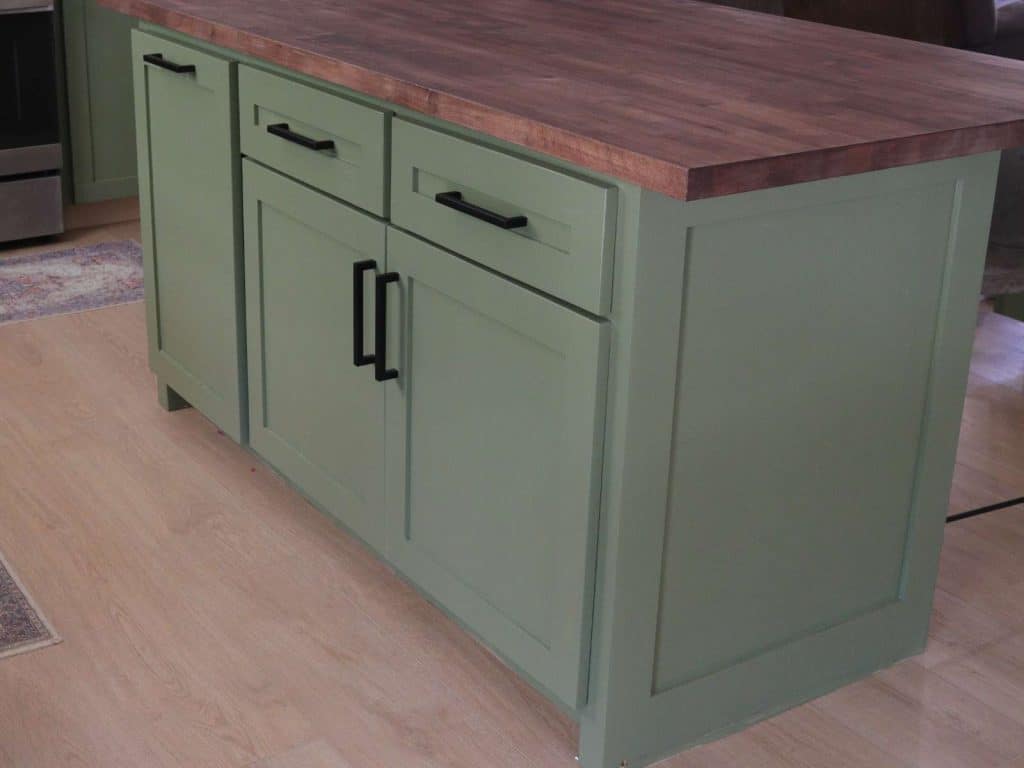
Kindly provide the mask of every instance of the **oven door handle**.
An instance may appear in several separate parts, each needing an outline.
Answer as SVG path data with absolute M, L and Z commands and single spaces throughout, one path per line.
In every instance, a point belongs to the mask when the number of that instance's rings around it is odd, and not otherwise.
M 143 61 L 176 74 L 188 74 L 196 72 L 196 66 L 189 64 L 178 64 L 165 59 L 163 54 L 157 53 L 152 54 L 147 54 L 143 56 Z

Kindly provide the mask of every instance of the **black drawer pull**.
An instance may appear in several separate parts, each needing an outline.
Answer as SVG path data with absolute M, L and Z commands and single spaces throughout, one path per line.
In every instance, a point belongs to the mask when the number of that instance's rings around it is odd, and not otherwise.
M 176 74 L 184 74 L 195 73 L 196 69 L 195 65 L 187 64 L 179 64 L 166 60 L 161 53 L 156 53 L 152 54 L 147 54 L 143 56 L 143 61 Z
M 336 143 L 332 140 L 317 140 L 292 131 L 287 123 L 267 125 L 267 132 L 308 149 L 316 151 L 333 150 Z
M 461 192 L 455 191 L 436 193 L 434 201 L 503 229 L 513 229 L 525 227 L 528 223 L 527 217 L 522 215 L 507 217 L 465 201 Z
M 390 272 L 375 276 L 375 352 L 374 356 L 375 378 L 378 382 L 397 378 L 399 374 L 398 370 L 386 368 L 387 352 L 387 285 L 400 279 L 398 273 Z
M 365 272 L 376 269 L 376 262 L 372 260 L 364 260 L 353 263 L 353 363 L 356 368 L 374 363 L 374 356 L 365 354 L 364 349 L 364 294 L 363 285 Z

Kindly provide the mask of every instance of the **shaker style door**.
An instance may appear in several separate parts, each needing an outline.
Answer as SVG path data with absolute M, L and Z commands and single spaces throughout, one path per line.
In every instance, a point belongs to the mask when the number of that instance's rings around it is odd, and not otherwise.
M 571 709 L 586 702 L 596 538 L 599 505 L 607 347 L 606 325 L 391 227 L 388 231 L 388 275 L 381 277 L 389 327 L 386 342 L 387 439 L 388 555 L 398 568 L 503 656 Z
M 373 275 L 384 270 L 385 224 L 251 161 L 243 161 L 243 170 L 251 446 L 317 504 L 378 550 L 383 548 L 384 389 L 373 377 L 371 323 Z
M 150 364 L 159 379 L 238 441 L 245 440 L 245 401 L 241 249 L 238 235 L 239 209 L 236 186 L 238 159 L 235 125 L 235 63 L 137 30 L 132 33 L 140 182 L 140 203 L 145 262 Z

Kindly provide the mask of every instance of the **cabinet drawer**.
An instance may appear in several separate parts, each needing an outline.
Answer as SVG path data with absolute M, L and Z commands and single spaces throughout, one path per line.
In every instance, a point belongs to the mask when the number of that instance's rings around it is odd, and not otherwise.
M 491 268 L 590 311 L 602 314 L 609 309 L 614 248 L 616 190 L 512 155 L 395 118 L 393 123 L 392 180 L 392 220 L 395 224 L 478 261 Z M 461 200 L 446 199 L 463 209 L 448 206 L 436 197 L 453 191 Z M 516 222 L 513 217 L 525 217 L 525 223 Z
M 244 154 L 328 193 L 379 215 L 385 215 L 385 112 L 365 106 L 339 96 L 243 65 L 239 68 L 240 144 Z

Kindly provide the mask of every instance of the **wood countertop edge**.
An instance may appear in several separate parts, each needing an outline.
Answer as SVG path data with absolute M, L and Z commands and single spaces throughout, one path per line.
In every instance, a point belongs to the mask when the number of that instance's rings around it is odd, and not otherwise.
M 424 86 L 227 25 L 158 6 L 146 0 L 97 0 L 101 6 L 203 41 L 460 126 L 683 201 L 692 201 L 775 188 L 997 150 L 1010 146 L 1024 146 L 1024 121 L 958 128 L 944 131 L 766 157 L 732 163 L 687 167 L 650 156 Z
M 969 129 L 956 129 L 874 142 L 856 144 L 728 164 L 690 169 L 685 200 L 693 201 L 835 178 L 1002 150 L 1006 147 L 1024 146 L 1024 121 L 1011 121 Z

